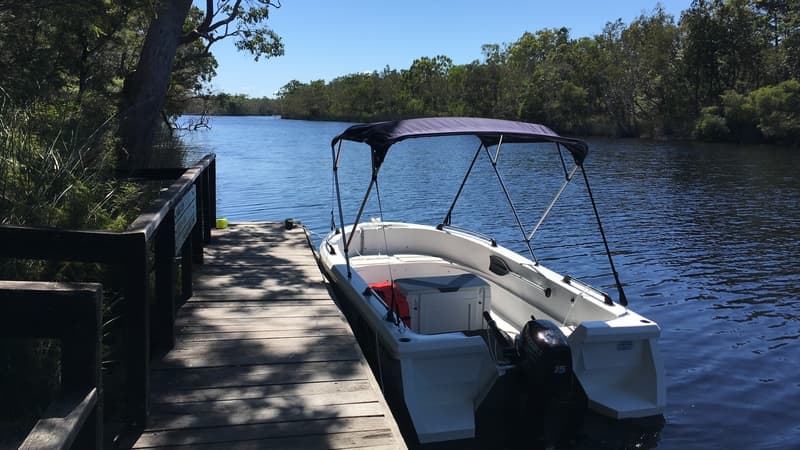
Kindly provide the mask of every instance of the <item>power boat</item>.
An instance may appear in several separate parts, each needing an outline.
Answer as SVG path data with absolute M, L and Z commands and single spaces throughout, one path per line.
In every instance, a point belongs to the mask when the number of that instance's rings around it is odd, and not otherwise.
M 320 243 L 318 261 L 341 301 L 348 307 L 379 354 L 378 369 L 383 387 L 400 395 L 420 444 L 475 438 L 478 413 L 489 404 L 499 421 L 526 425 L 527 416 L 553 417 L 555 412 L 591 410 L 615 419 L 639 418 L 662 415 L 666 402 L 664 372 L 658 346 L 660 326 L 630 309 L 617 272 L 584 167 L 589 148 L 584 141 L 560 136 L 546 126 L 506 120 L 462 117 L 434 117 L 353 125 L 334 138 L 331 144 L 333 179 L 338 216 L 331 210 L 332 230 Z M 378 189 L 380 170 L 391 148 L 400 141 L 441 136 L 474 136 L 477 151 L 447 154 L 448 158 L 466 157 L 469 165 L 454 198 L 439 224 L 424 224 L 362 219 L 368 200 Z M 605 255 L 613 276 L 617 299 L 571 276 L 548 269 L 535 258 L 532 240 L 576 173 L 581 172 Z M 521 145 L 533 152 L 557 154 L 561 161 L 558 175 L 564 181 L 536 224 L 529 230 L 524 226 L 498 167 L 503 144 Z M 492 168 L 482 173 L 495 174 L 530 255 L 525 256 L 506 247 L 484 233 L 451 224 L 455 207 L 481 155 Z M 339 171 L 344 142 L 365 143 L 371 157 L 371 179 L 352 223 L 345 224 Z M 533 180 L 513 180 L 530 188 Z

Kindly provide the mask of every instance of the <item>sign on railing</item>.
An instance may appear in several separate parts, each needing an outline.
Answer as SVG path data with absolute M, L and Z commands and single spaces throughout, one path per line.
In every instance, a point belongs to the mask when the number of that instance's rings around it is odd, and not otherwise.
M 191 233 L 193 228 L 197 221 L 196 190 L 196 186 L 193 185 L 185 194 L 181 200 L 177 203 L 174 209 L 175 231 L 175 255 L 179 253 L 184 243 Z

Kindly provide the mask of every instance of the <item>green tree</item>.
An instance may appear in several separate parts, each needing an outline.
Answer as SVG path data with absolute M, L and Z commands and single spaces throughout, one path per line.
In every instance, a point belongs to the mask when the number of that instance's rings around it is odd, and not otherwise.
M 754 91 L 750 95 L 753 106 L 758 119 L 758 128 L 768 139 L 787 144 L 796 145 L 800 144 L 800 80 L 790 79 L 777 85 L 763 87 Z
M 412 116 L 445 114 L 447 110 L 448 88 L 448 73 L 453 64 L 450 58 L 442 55 L 438 55 L 433 58 L 425 57 L 414 60 L 410 68 L 402 73 L 404 84 L 409 100 L 406 106 L 406 113 Z
M 705 0 L 694 0 L 690 9 L 683 12 L 681 18 L 683 48 L 682 49 L 686 72 L 685 76 L 693 93 L 693 111 L 698 113 L 702 105 L 706 105 L 712 103 L 724 89 L 718 62 L 720 49 L 719 44 L 722 40 L 723 30 L 714 15 L 714 4 Z
M 696 109 L 703 105 L 715 104 L 722 93 L 730 89 L 741 90 L 749 90 L 761 86 L 765 80 L 764 59 L 769 36 L 764 26 L 764 21 L 756 12 L 754 2 L 750 0 L 695 0 L 690 9 L 684 12 L 681 19 L 681 25 L 683 33 L 683 55 L 689 83 L 694 92 L 694 104 Z
M 630 105 L 631 119 L 637 134 L 660 135 L 671 133 L 674 127 L 673 122 L 676 117 L 685 115 L 686 105 L 683 96 L 684 89 L 676 75 L 677 69 L 679 31 L 672 16 L 666 13 L 660 5 L 649 15 L 641 15 L 625 28 L 621 34 L 622 51 L 624 56 L 619 63 L 623 68 L 623 77 L 614 81 L 628 84 L 627 95 L 631 96 L 626 103 Z
M 148 165 L 152 152 L 153 142 L 162 112 L 173 71 L 173 66 L 179 47 L 201 41 L 205 44 L 196 52 L 189 52 L 190 55 L 207 55 L 212 44 L 232 36 L 238 49 L 250 52 L 255 58 L 277 56 L 283 54 L 283 47 L 279 38 L 266 24 L 270 7 L 276 6 L 268 0 L 227 0 L 219 1 L 207 0 L 201 19 L 187 31 L 183 30 L 193 4 L 191 0 L 161 0 L 149 24 L 135 70 L 126 76 L 120 108 L 120 123 L 118 133 L 122 158 L 127 166 L 140 167 Z
M 355 111 L 367 119 L 376 116 L 376 108 L 379 108 L 379 92 L 377 88 L 380 81 L 377 73 L 363 73 L 347 75 L 333 80 L 329 84 L 330 108 L 329 113 L 334 117 L 344 118 L 351 117 Z
M 281 115 L 288 118 L 321 119 L 329 118 L 330 104 L 328 97 L 328 92 L 324 80 L 316 80 L 306 84 L 300 82 L 296 80 L 293 80 L 288 83 L 280 90 L 278 95 L 281 100 Z
M 800 78 L 800 0 L 755 0 L 755 6 L 756 12 L 761 15 L 765 38 L 771 44 L 767 50 L 766 68 L 769 72 L 769 82 L 773 84 L 792 78 Z
M 376 113 L 375 120 L 386 119 L 396 119 L 401 117 L 403 100 L 402 97 L 402 83 L 403 85 L 402 74 L 397 70 L 387 66 L 379 73 L 379 80 L 376 87 L 378 96 L 376 100 Z
M 534 33 L 524 33 L 521 38 L 505 48 L 507 69 L 503 97 L 508 104 L 513 105 L 514 109 L 509 118 L 546 123 L 559 130 L 573 130 L 581 128 L 581 123 L 587 114 L 588 102 L 586 88 L 576 83 L 575 72 L 576 68 L 573 64 L 573 43 L 566 28 L 541 30 Z
M 622 35 L 625 25 L 620 19 L 606 24 L 602 34 L 596 37 L 599 49 L 598 56 L 602 63 L 598 75 L 601 88 L 602 102 L 605 111 L 613 122 L 616 135 L 631 136 L 638 134 L 635 120 L 634 93 L 634 84 L 630 78 L 631 72 L 626 70 L 626 54 L 622 39 Z
M 487 117 L 510 117 L 510 109 L 504 108 L 503 95 L 507 81 L 505 60 L 506 55 L 498 44 L 484 44 L 481 49 L 483 61 L 477 60 L 465 65 L 454 66 L 449 70 L 448 79 L 450 98 L 450 112 L 459 115 Z
M 728 140 L 740 142 L 755 142 L 763 139 L 784 144 L 793 145 L 800 143 L 800 82 L 792 79 L 775 85 L 762 87 L 745 94 L 728 91 L 721 96 L 722 108 L 714 107 L 704 108 L 696 127 L 697 137 L 709 140 Z

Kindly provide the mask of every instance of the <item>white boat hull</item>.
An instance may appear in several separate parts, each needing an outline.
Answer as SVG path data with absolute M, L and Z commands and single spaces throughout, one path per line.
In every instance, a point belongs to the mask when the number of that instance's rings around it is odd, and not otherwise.
M 502 329 L 511 335 L 516 335 L 533 315 L 556 323 L 567 337 L 572 357 L 573 370 L 588 398 L 589 407 L 602 414 L 615 418 L 634 418 L 662 414 L 666 400 L 664 374 L 658 347 L 659 326 L 619 304 L 612 304 L 597 290 L 556 273 L 490 241 L 467 232 L 413 224 L 370 222 L 357 226 L 349 248 L 349 260 L 345 258 L 343 235 L 334 233 L 326 237 L 320 248 L 320 263 L 327 275 L 393 359 L 399 362 L 403 398 L 420 443 L 434 442 L 475 437 L 475 412 L 503 370 L 484 339 L 464 330 L 487 327 L 485 323 L 475 323 L 475 307 L 489 310 Z M 369 286 L 388 280 L 428 280 L 432 277 L 455 277 L 472 273 L 485 283 L 486 297 L 482 300 L 448 304 L 448 315 L 432 315 L 428 306 L 425 326 L 436 334 L 426 334 L 420 321 L 409 320 L 409 326 L 386 319 L 388 307 Z M 502 275 L 490 269 L 490 257 L 500 258 L 511 272 Z M 410 316 L 423 315 L 421 310 L 411 310 Z M 349 240 L 353 228 L 347 228 L 345 234 Z

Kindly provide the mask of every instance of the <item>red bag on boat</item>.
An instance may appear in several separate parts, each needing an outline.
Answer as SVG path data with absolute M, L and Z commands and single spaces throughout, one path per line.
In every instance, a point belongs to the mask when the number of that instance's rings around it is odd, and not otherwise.
M 408 303 L 405 296 L 400 291 L 395 284 L 393 284 L 388 281 L 381 281 L 383 282 L 374 283 L 369 285 L 378 295 L 386 306 L 391 310 L 397 313 L 406 326 L 410 328 L 411 324 L 410 317 L 410 311 Z M 394 301 L 394 306 L 391 302 Z

